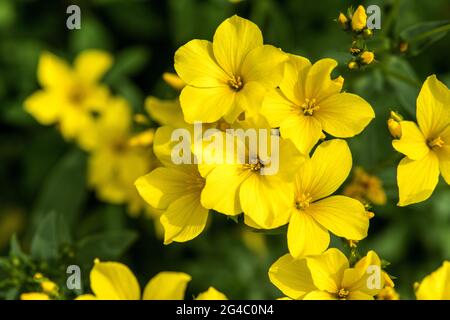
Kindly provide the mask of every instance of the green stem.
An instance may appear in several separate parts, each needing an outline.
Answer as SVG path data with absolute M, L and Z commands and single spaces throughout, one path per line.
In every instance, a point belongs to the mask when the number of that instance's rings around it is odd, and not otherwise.
M 382 67 L 383 72 L 388 75 L 390 75 L 409 84 L 420 88 L 421 87 L 421 83 L 419 81 L 415 80 L 403 75 L 403 74 L 395 72 L 384 67 Z
M 414 37 L 407 42 L 410 43 L 410 44 L 425 39 L 430 36 L 436 33 L 438 33 L 445 32 L 450 30 L 450 23 L 439 27 L 420 34 Z

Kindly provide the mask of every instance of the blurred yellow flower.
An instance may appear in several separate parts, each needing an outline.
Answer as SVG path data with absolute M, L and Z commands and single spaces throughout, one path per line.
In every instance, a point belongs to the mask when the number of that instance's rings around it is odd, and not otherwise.
M 369 225 L 369 218 L 363 205 L 360 201 L 344 196 L 339 195 L 331 196 L 347 178 L 352 166 L 352 157 L 347 144 L 344 140 L 334 139 L 322 143 L 318 146 L 310 160 L 307 160 L 295 176 L 294 185 L 289 212 L 290 217 L 287 234 L 289 252 L 295 258 L 311 255 L 319 254 L 328 248 L 330 240 L 329 231 L 338 236 L 354 240 L 360 240 L 366 237 Z
M 365 10 L 365 8 L 361 5 L 359 5 L 356 10 L 353 14 L 351 22 L 352 28 L 355 31 L 360 31 L 366 27 L 367 17 Z
M 411 121 L 401 121 L 401 139 L 393 140 L 392 144 L 395 149 L 406 156 L 400 162 L 397 169 L 397 181 L 399 189 L 399 206 L 403 206 L 424 201 L 430 197 L 437 184 L 441 173 L 446 183 L 450 185 L 450 108 L 450 90 L 433 75 L 428 77 L 424 83 L 417 99 L 417 108 L 416 113 L 418 125 Z
M 131 108 L 123 98 L 111 98 L 108 103 L 108 108 L 97 121 L 95 131 L 92 132 L 92 137 L 91 141 L 95 141 L 95 147 L 90 154 L 88 164 L 88 182 L 90 186 L 94 188 L 99 199 L 107 202 L 119 204 L 125 203 L 129 205 L 129 211 L 132 215 L 137 213 L 146 205 L 137 194 L 134 184 L 136 179 L 151 170 L 153 161 L 150 147 L 145 146 L 135 145 L 137 139 L 131 135 L 131 127 L 132 119 Z
M 147 284 L 141 297 L 141 289 L 135 276 L 126 265 L 116 262 L 101 262 L 96 260 L 93 268 L 90 273 L 90 284 L 93 294 L 87 294 L 77 297 L 77 300 L 90 300 L 94 299 L 105 300 L 142 300 L 183 300 L 186 287 L 191 278 L 188 274 L 177 272 L 161 272 L 151 279 Z
M 22 293 L 20 296 L 20 300 L 50 300 L 50 298 L 46 293 L 36 292 L 32 292 L 28 293 Z
M 379 300 L 400 300 L 400 296 L 399 295 L 393 287 L 386 286 L 386 287 L 381 290 L 376 296 L 376 299 Z
M 356 167 L 354 170 L 353 177 L 352 181 L 346 186 L 343 192 L 344 195 L 357 199 L 364 203 L 371 203 L 377 205 L 386 205 L 386 194 L 382 186 L 382 181 L 377 177 L 373 175 L 368 174 L 362 167 Z
M 418 300 L 450 300 L 450 261 L 444 261 L 441 267 L 436 270 L 429 275 L 425 277 L 422 281 L 418 286 L 415 293 Z
M 193 40 L 178 49 L 175 55 L 175 69 L 182 80 L 187 84 L 181 92 L 180 100 L 186 122 L 191 123 L 198 121 L 209 123 L 214 122 L 223 117 L 228 123 L 233 123 L 244 110 L 249 115 L 255 114 L 258 110 L 267 90 L 278 86 L 283 76 L 284 63 L 287 57 L 281 50 L 269 45 L 263 45 L 263 39 L 260 29 L 252 22 L 235 15 L 221 23 L 217 29 L 212 43 L 205 40 Z
M 280 132 L 282 137 L 293 141 L 297 147 L 302 153 L 307 154 L 320 138 L 323 131 L 336 137 L 347 138 L 360 133 L 375 116 L 373 109 L 366 101 L 357 95 L 345 92 L 341 93 L 344 79 L 340 77 L 333 80 L 330 76 L 333 69 L 338 65 L 334 59 L 321 59 L 312 66 L 308 59 L 298 56 L 290 55 L 290 62 L 286 64 L 284 77 L 278 89 L 271 91 L 264 100 L 261 112 L 268 120 L 272 127 L 280 127 Z
M 292 299 L 317 300 L 373 300 L 385 285 L 380 259 L 374 251 L 369 251 L 366 256 L 359 261 L 351 268 L 347 259 L 343 253 L 337 249 L 331 248 L 320 255 L 307 257 L 303 259 L 294 259 L 291 255 L 287 254 L 278 259 L 269 269 L 269 277 L 271 282 L 288 297 Z
M 96 114 L 105 109 L 109 95 L 109 91 L 107 87 L 98 83 L 112 64 L 113 59 L 109 53 L 98 50 L 87 50 L 82 52 L 76 57 L 73 68 L 56 56 L 48 52 L 42 53 L 39 60 L 38 69 L 38 80 L 43 89 L 36 92 L 26 99 L 24 103 L 26 110 L 40 123 L 46 125 L 57 124 L 64 138 L 77 140 L 82 148 L 89 147 L 89 138 L 84 136 L 90 133 L 91 127 L 95 122 Z
M 213 287 L 209 287 L 207 291 L 204 292 L 199 294 L 195 299 L 198 300 L 228 300 L 228 299 L 225 295 L 214 288 Z

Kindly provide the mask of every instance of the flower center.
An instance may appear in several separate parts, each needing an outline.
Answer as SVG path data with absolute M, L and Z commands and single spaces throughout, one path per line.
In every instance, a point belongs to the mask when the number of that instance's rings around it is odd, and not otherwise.
M 79 104 L 83 101 L 85 97 L 85 93 L 83 89 L 79 87 L 75 87 L 71 89 L 69 93 L 69 100 L 74 104 Z
M 244 86 L 243 79 L 239 76 L 235 77 L 234 75 L 233 78 L 228 81 L 228 84 L 231 89 L 237 92 L 238 91 L 240 91 L 243 87 Z
M 428 141 L 428 145 L 432 150 L 436 150 L 442 148 L 444 145 L 446 143 L 442 140 L 440 136 L 437 137 L 437 138 Z
M 310 99 L 306 98 L 304 103 L 301 106 L 302 111 L 305 116 L 312 116 L 314 112 L 318 110 L 319 108 L 319 107 L 316 103 L 316 99 L 314 98 Z
M 343 288 L 341 288 L 338 293 L 338 295 L 337 293 L 339 299 L 346 299 L 349 294 L 349 291 Z
M 298 210 L 305 210 L 310 204 L 312 200 L 312 198 L 310 195 L 310 193 L 305 193 L 307 194 L 302 194 L 296 198 L 295 205 Z
M 248 169 L 253 172 L 259 172 L 264 166 L 264 164 L 258 158 L 255 160 L 250 160 L 250 163 L 245 165 L 247 169 Z

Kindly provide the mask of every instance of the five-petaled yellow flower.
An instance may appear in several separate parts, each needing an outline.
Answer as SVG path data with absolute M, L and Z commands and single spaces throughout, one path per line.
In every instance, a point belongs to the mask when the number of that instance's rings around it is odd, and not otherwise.
M 337 249 L 331 248 L 320 255 L 311 256 L 298 260 L 287 254 L 278 259 L 269 269 L 269 277 L 271 282 L 288 297 L 292 299 L 317 300 L 373 300 L 376 295 L 380 292 L 385 285 L 387 278 L 390 286 L 390 279 L 385 272 L 381 270 L 381 261 L 375 252 L 370 251 L 351 268 L 349 262 L 343 253 Z
M 338 63 L 332 59 L 322 59 L 312 65 L 308 59 L 298 56 L 290 55 L 289 61 L 286 65 L 283 79 L 278 89 L 271 91 L 264 100 L 261 112 L 268 120 L 272 127 L 280 127 L 280 132 L 282 137 L 292 140 L 302 153 L 307 154 L 318 141 L 322 135 L 322 130 L 336 137 L 347 138 L 360 133 L 368 124 L 375 115 L 370 105 L 362 98 L 354 94 L 342 92 L 343 78 L 331 79 L 331 73 Z
M 96 260 L 93 268 L 90 274 L 90 284 L 93 294 L 85 294 L 78 297 L 77 300 L 89 300 L 93 299 L 108 300 L 183 300 L 187 285 L 191 278 L 188 274 L 179 272 L 160 272 L 148 282 L 141 297 L 141 290 L 137 279 L 127 266 L 121 263 L 115 262 L 101 262 Z M 224 299 L 227 297 L 213 288 L 209 290 L 199 295 L 203 300 L 216 299 L 220 296 Z
M 418 284 L 415 292 L 417 300 L 450 300 L 450 261 L 444 261 L 441 267 L 440 267 L 429 275 L 424 278 L 420 284 Z
M 281 50 L 269 45 L 263 45 L 263 38 L 260 29 L 253 22 L 234 15 L 220 24 L 215 33 L 212 43 L 205 40 L 192 40 L 177 50 L 175 54 L 175 69 L 182 80 L 187 84 L 181 92 L 180 100 L 186 122 L 191 123 L 198 121 L 209 123 L 214 122 L 223 117 L 228 123 L 233 123 L 243 111 L 251 115 L 257 112 L 267 90 L 273 89 L 279 85 L 283 75 L 284 61 L 288 58 Z
M 303 256 L 320 254 L 327 249 L 330 241 L 329 231 L 338 236 L 354 240 L 360 240 L 366 237 L 369 224 L 369 217 L 362 203 L 355 199 L 340 195 L 330 196 L 337 190 L 347 177 L 351 169 L 352 163 L 352 157 L 347 144 L 344 140 L 334 139 L 322 143 L 318 146 L 310 160 L 306 161 L 295 177 L 290 210 L 289 208 L 290 217 L 287 235 L 289 251 L 293 257 L 298 258 Z
M 108 53 L 97 50 L 86 50 L 79 54 L 74 61 L 73 69 L 64 61 L 52 54 L 47 52 L 42 53 L 38 66 L 38 80 L 43 89 L 34 93 L 24 102 L 25 108 L 36 120 L 45 125 L 57 124 L 63 136 L 67 139 L 76 139 L 83 149 L 91 149 L 89 135 L 95 123 L 96 115 L 104 110 L 107 106 L 109 91 L 107 87 L 98 83 L 112 64 L 113 59 Z
M 418 125 L 411 121 L 401 121 L 401 138 L 392 142 L 394 148 L 406 156 L 400 161 L 397 171 L 397 181 L 399 189 L 399 206 L 403 206 L 424 201 L 431 196 L 439 180 L 439 173 L 441 173 L 446 183 L 450 185 L 450 90 L 433 75 L 426 79 L 418 96 L 416 113 Z

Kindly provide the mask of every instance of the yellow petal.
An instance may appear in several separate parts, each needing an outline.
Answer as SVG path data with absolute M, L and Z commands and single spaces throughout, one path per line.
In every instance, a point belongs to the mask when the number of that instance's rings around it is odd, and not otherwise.
M 213 55 L 213 46 L 211 42 L 204 40 L 191 40 L 176 51 L 174 60 L 175 60 L 174 67 L 181 79 L 189 85 L 199 87 L 209 87 L 226 86 L 229 79 L 229 76 L 221 69 Z
M 289 252 L 296 259 L 309 255 L 315 255 L 320 254 L 327 249 L 330 241 L 330 237 L 328 231 L 314 220 L 310 215 L 304 212 L 293 210 L 288 227 L 287 235 Z
M 290 254 L 286 254 L 277 260 L 270 268 L 268 273 L 271 282 L 280 290 L 291 299 L 300 299 L 309 292 L 318 289 L 314 286 L 310 271 L 306 264 L 306 260 L 303 259 L 299 260 L 294 259 Z
M 374 112 L 370 104 L 360 97 L 354 94 L 348 93 L 338 93 L 330 96 L 324 100 L 318 103 L 320 109 L 319 109 L 314 113 L 314 117 L 318 119 L 322 125 L 323 130 L 336 137 L 340 137 L 345 138 L 354 136 L 360 133 L 369 123 L 375 116 Z
M 239 197 L 239 190 L 242 183 L 249 175 L 248 170 L 242 170 L 242 165 L 219 165 L 209 173 L 206 179 L 206 183 L 201 195 L 201 203 L 206 208 L 213 209 L 227 215 L 236 215 L 242 212 Z
M 165 100 L 159 99 L 155 97 L 149 96 L 145 101 L 145 108 L 148 113 L 153 119 L 157 121 L 162 125 L 169 125 L 176 128 L 181 128 L 186 126 L 180 104 L 178 99 L 172 100 Z
M 374 300 L 373 296 L 370 295 L 366 293 L 359 291 L 351 291 L 347 297 L 347 300 Z
M 349 267 L 348 260 L 342 252 L 334 248 L 326 250 L 323 254 L 316 256 L 311 256 L 306 258 L 308 269 L 309 267 L 314 284 L 318 289 L 330 292 L 331 293 L 337 293 L 340 287 L 342 281 L 344 270 Z
M 144 290 L 143 300 L 183 300 L 184 298 L 186 287 L 191 278 L 188 274 L 179 272 L 160 272 L 149 281 Z
M 439 176 L 439 162 L 436 155 L 432 152 L 430 152 L 420 160 L 411 160 L 406 157 L 401 160 L 397 169 L 397 182 L 399 189 L 399 199 L 398 206 L 404 206 L 415 203 L 421 202 L 429 198 L 433 192 L 438 182 Z
M 362 203 L 355 199 L 338 195 L 336 196 L 331 196 L 311 204 L 306 210 L 317 222 L 337 236 L 353 240 L 360 240 L 366 237 L 369 224 L 369 219 L 366 213 L 365 207 Z
M 74 62 L 74 66 L 78 77 L 83 81 L 87 83 L 94 83 L 100 81 L 103 76 L 108 70 L 112 65 L 113 61 L 113 57 L 108 53 L 100 50 L 90 49 L 82 52 L 77 56 Z
M 288 208 L 292 206 L 292 197 L 293 191 L 288 184 L 273 176 L 260 175 L 259 173 L 251 173 L 248 178 L 243 181 L 240 187 L 239 192 L 240 205 L 244 214 L 249 216 L 251 220 L 261 227 L 267 229 L 276 228 L 287 223 L 289 218 L 289 212 Z
M 235 110 L 229 115 L 224 116 L 225 120 L 230 123 L 233 123 L 240 114 L 244 111 L 246 112 L 246 117 L 250 117 L 258 114 L 261 108 L 262 103 L 267 91 L 265 87 L 261 83 L 256 81 L 251 81 L 253 82 L 246 83 L 240 91 L 235 94 L 235 98 L 236 104 L 234 108 Z
M 90 294 L 86 294 L 78 296 L 75 300 L 97 300 L 97 299 L 94 295 Z
M 331 80 L 331 73 L 338 63 L 334 59 L 326 58 L 327 59 L 322 59 L 313 64 L 309 69 L 308 72 L 305 85 L 305 97 L 311 99 L 315 98 L 319 102 L 328 97 L 336 94 L 340 92 L 342 88 L 342 82 Z
M 450 122 L 450 112 L 449 108 L 450 100 L 450 90 L 441 82 L 437 79 L 435 75 L 432 75 L 427 78 L 422 87 L 417 100 L 417 120 L 420 128 L 426 138 L 436 138 L 442 130 L 448 126 Z
M 442 175 L 446 183 L 450 185 L 450 144 L 444 146 L 438 151 L 435 153 L 438 155 L 439 161 L 439 168 Z M 449 130 L 450 132 L 450 128 L 449 126 Z M 446 141 L 450 141 L 450 138 L 449 140 Z
M 346 141 L 338 139 L 333 139 L 322 143 L 317 147 L 311 159 L 306 161 L 302 168 L 299 171 L 295 180 L 298 194 L 310 195 L 313 201 L 326 197 L 336 191 L 345 180 L 350 172 L 352 165 L 352 157 Z
M 45 293 L 37 292 L 32 292 L 28 293 L 22 293 L 20 296 L 20 300 L 50 300 L 49 296 Z
M 423 158 L 429 151 L 426 141 L 424 136 L 415 123 L 411 121 L 402 121 L 400 122 L 402 134 L 400 139 L 392 141 L 393 147 L 398 151 L 402 153 L 412 160 L 418 160 Z
M 194 299 L 197 300 L 228 300 L 228 299 L 225 294 L 224 294 L 220 292 L 214 288 L 213 287 L 209 287 L 207 291 L 201 293 Z
M 140 300 L 140 287 L 134 275 L 126 265 L 116 262 L 96 262 L 90 274 L 91 289 L 97 298 L 103 300 Z
M 315 290 L 315 291 L 310 292 L 302 299 L 305 300 L 335 300 L 337 299 L 336 296 L 328 292 L 324 291 Z
M 40 57 L 38 65 L 38 78 L 39 82 L 42 86 L 46 88 L 65 89 L 72 83 L 73 79 L 73 74 L 69 66 L 66 62 L 54 55 L 48 52 L 43 52 Z
M 299 109 L 296 105 L 283 94 L 280 89 L 276 89 L 268 92 L 265 97 L 261 109 L 261 114 L 266 118 L 269 123 L 271 127 L 279 127 L 284 121 L 289 119 L 298 115 Z
M 180 97 L 180 101 L 184 116 L 184 120 L 188 123 L 193 123 L 196 121 L 211 123 L 216 121 L 227 114 L 234 113 L 236 107 L 235 102 L 235 98 L 236 92 L 232 91 L 228 86 L 219 87 L 199 88 L 187 86 L 182 91 Z
M 189 181 L 193 180 L 190 172 L 179 168 L 167 168 L 161 167 L 155 169 L 150 173 L 137 179 L 135 183 L 137 189 L 139 193 L 152 207 L 160 209 L 166 209 L 172 202 L 185 195 L 186 189 L 189 185 Z
M 288 57 L 285 53 L 271 45 L 264 45 L 255 48 L 247 54 L 241 68 L 241 76 L 243 79 L 245 88 L 246 83 L 257 82 L 262 85 L 267 89 L 274 89 L 279 85 L 283 77 L 284 69 L 284 63 L 287 61 Z
M 285 66 L 283 79 L 279 86 L 281 91 L 287 98 L 298 106 L 300 106 L 304 101 L 306 97 L 305 94 L 305 85 L 307 74 L 311 66 L 311 64 L 309 60 L 303 57 L 295 55 L 289 54 L 289 59 Z
M 37 91 L 25 100 L 24 104 L 26 111 L 32 115 L 38 122 L 44 125 L 49 125 L 55 123 L 58 119 L 61 105 L 58 101 L 58 96 L 53 95 L 50 93 L 43 91 Z
M 439 268 L 423 279 L 418 288 L 416 292 L 416 296 L 418 300 L 450 300 L 450 261 L 444 261 L 443 265 Z
M 281 136 L 290 140 L 293 141 L 299 151 L 303 154 L 307 155 L 318 141 L 322 135 L 322 127 L 319 121 L 314 117 L 310 116 L 306 116 L 297 113 L 297 115 L 287 118 L 281 123 L 280 130 Z
M 160 221 L 164 228 L 164 244 L 168 244 L 173 241 L 178 242 L 185 242 L 193 239 L 200 234 L 203 230 L 205 228 L 208 216 L 208 210 L 202 207 L 200 203 L 200 190 L 197 192 L 191 192 L 179 198 L 170 204 L 167 210 L 163 214 L 160 219 Z
M 241 66 L 248 53 L 253 49 L 263 45 L 263 39 L 262 34 L 257 25 L 250 21 L 235 15 L 221 23 L 214 34 L 213 45 L 214 56 L 219 64 L 230 76 L 235 75 L 241 70 Z

